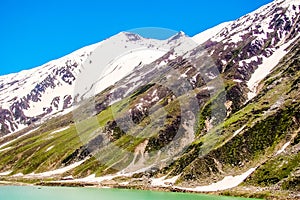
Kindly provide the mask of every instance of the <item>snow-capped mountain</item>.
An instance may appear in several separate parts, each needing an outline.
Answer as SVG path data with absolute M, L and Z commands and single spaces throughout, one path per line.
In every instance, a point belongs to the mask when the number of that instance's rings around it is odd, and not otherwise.
M 19 177 L 26 179 L 41 179 L 43 184 L 69 184 L 83 183 L 132 188 L 148 188 L 159 187 L 177 191 L 213 191 L 230 189 L 244 182 L 243 186 L 238 189 L 246 193 L 258 193 L 258 198 L 267 194 L 258 192 L 268 190 L 271 195 L 281 190 L 288 190 L 292 199 L 299 194 L 300 166 L 300 75 L 299 71 L 300 39 L 299 34 L 300 14 L 300 0 L 276 0 L 234 21 L 224 23 L 188 39 L 182 31 L 167 40 L 147 39 L 132 33 L 120 33 L 100 43 L 79 50 L 67 56 L 34 69 L 6 76 L 0 77 L 0 113 L 1 135 L 7 135 L 0 138 L 0 177 L 15 181 Z M 9 134 L 30 124 L 33 125 L 14 134 Z M 81 77 L 90 79 L 86 82 L 81 82 Z M 73 109 L 71 105 L 76 105 L 72 114 L 68 113 Z M 117 58 L 119 52 L 126 52 Z M 96 74 L 98 68 L 102 73 Z M 48 182 L 49 176 L 53 181 Z
M 278 63 L 283 56 L 287 54 L 287 47 L 299 38 L 299 22 L 300 2 L 296 0 L 277 0 L 262 7 L 257 10 L 242 17 L 235 21 L 223 23 L 210 31 L 217 33 L 204 43 L 207 48 L 207 50 L 215 60 L 221 72 L 228 72 L 229 78 L 237 82 L 242 84 L 246 83 L 249 91 L 246 98 L 250 100 L 256 95 L 259 82 L 265 78 Z
M 130 73 L 136 67 L 151 63 L 165 54 L 172 49 L 174 49 L 173 56 L 174 58 L 181 54 L 184 50 L 179 46 L 190 39 L 182 32 L 166 40 L 162 40 L 148 39 L 132 33 L 122 32 L 102 42 L 85 47 L 59 59 L 49 62 L 39 67 L 13 74 L 6 75 L 0 77 L 0 111 L 1 115 L 0 122 L 2 135 L 19 130 L 42 118 L 59 115 L 71 111 L 73 105 L 77 103 L 81 100 L 90 96 L 86 95 L 87 90 L 81 94 L 75 94 L 74 87 L 74 83 L 83 69 L 81 68 L 85 61 L 93 52 L 97 48 L 107 52 L 116 51 L 112 49 L 118 49 L 123 52 L 128 52 L 120 58 L 113 58 L 106 63 L 105 70 L 106 70 L 98 80 L 90 85 L 85 87 L 89 88 L 93 85 L 98 85 L 96 92 L 98 93 Z M 138 49 L 138 51 L 129 52 L 129 49 Z M 99 70 L 105 67 L 99 66 Z
M 127 75 L 138 66 L 148 64 L 160 58 L 172 49 L 175 50 L 161 59 L 157 64 L 164 65 L 173 59 L 196 47 L 196 44 L 202 44 L 222 71 L 231 70 L 235 71 L 230 78 L 239 83 L 246 83 L 248 87 L 248 100 L 252 99 L 256 93 L 258 84 L 272 69 L 286 53 L 284 49 L 298 37 L 299 27 L 299 1 L 283 1 L 277 0 L 253 12 L 246 15 L 235 21 L 223 23 L 199 34 L 190 39 L 182 32 L 164 41 L 144 38 L 135 34 L 123 32 L 104 41 L 107 51 L 113 48 L 127 49 L 140 47 L 141 50 L 129 53 L 120 59 L 114 58 L 107 64 L 106 71 L 97 83 L 99 87 L 93 92 L 98 93 Z M 81 71 L 81 66 L 96 48 L 104 44 L 101 42 L 76 51 L 62 58 L 55 60 L 33 69 L 0 77 L 1 127 L 1 133 L 5 134 L 19 130 L 40 119 L 64 111 L 68 112 L 73 105 L 89 95 L 83 94 L 74 94 L 74 82 Z M 251 76 L 255 70 L 255 74 Z
M 32 121 L 36 121 L 47 113 L 59 111 L 70 107 L 72 102 L 69 91 L 77 73 L 78 64 L 79 66 L 99 44 L 95 44 L 81 49 L 72 53 L 72 54 L 45 64 L 39 67 L 13 74 L 2 76 L 0 78 L 1 89 L 0 93 L 1 111 L 1 134 L 4 134 L 18 130 L 29 125 Z

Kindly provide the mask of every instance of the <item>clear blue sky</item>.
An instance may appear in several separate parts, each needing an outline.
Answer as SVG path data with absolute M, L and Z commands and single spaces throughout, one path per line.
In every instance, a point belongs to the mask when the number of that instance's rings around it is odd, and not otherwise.
M 265 4 L 271 2 L 271 0 L 214 0 L 212 1 L 192 0 L 120 0 L 10 0 L 0 0 L 0 75 L 19 71 L 41 65 L 48 61 L 61 57 L 81 47 L 98 42 L 121 31 L 142 27 L 162 27 L 180 31 L 184 31 L 187 35 L 192 36 L 206 29 L 216 25 L 222 22 L 236 19 L 243 15 L 252 11 Z

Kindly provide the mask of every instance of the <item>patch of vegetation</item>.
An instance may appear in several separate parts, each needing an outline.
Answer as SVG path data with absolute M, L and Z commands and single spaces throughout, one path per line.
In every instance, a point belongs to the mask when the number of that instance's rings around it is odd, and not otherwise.
M 188 147 L 180 158 L 174 161 L 168 166 L 163 169 L 162 172 L 166 174 L 168 172 L 171 170 L 172 170 L 170 174 L 171 176 L 175 176 L 180 174 L 187 166 L 199 156 L 199 152 L 201 151 L 201 146 L 204 144 L 201 142 L 199 143 L 195 143 L 191 145 Z
M 155 85 L 155 83 L 152 83 L 145 85 L 139 88 L 131 97 L 132 98 L 134 98 L 144 93 L 148 90 Z
M 225 98 L 226 92 L 224 91 L 222 91 L 220 92 L 209 100 L 203 107 L 198 115 L 198 120 L 196 124 L 195 131 L 195 135 L 198 136 L 203 134 L 203 132 L 207 131 L 206 128 L 206 121 L 212 119 L 212 118 L 216 119 L 214 120 L 212 125 L 215 126 L 216 126 L 222 122 L 222 121 L 225 117 L 225 107 L 223 103 L 225 102 Z
M 290 190 L 300 192 L 300 177 L 298 176 L 294 177 L 289 178 L 283 182 L 281 187 L 282 187 L 283 190 Z
M 293 179 L 296 183 L 298 179 L 298 178 L 288 178 L 291 174 L 294 171 L 300 167 L 300 153 L 296 153 L 298 154 L 290 155 L 286 155 L 278 156 L 268 161 L 258 168 L 254 173 L 247 181 L 246 183 L 251 185 L 262 186 L 270 186 L 278 183 L 282 180 L 287 179 L 283 184 L 282 186 L 283 188 L 287 188 L 291 187 L 298 188 L 293 186 Z
M 217 162 L 221 164 L 223 169 L 226 165 L 229 168 L 241 166 L 245 165 L 246 163 L 261 157 L 261 155 L 266 155 L 268 149 L 273 147 L 290 131 L 296 128 L 292 118 L 298 110 L 298 106 L 290 107 L 279 111 L 274 115 L 272 115 L 263 120 L 258 122 L 243 133 L 243 135 L 238 135 L 228 141 L 223 145 L 214 150 L 210 151 L 208 154 L 201 157 L 197 157 L 191 163 L 190 160 L 180 162 L 189 162 L 190 164 L 185 164 L 184 174 L 182 175 L 181 180 L 194 180 L 206 178 L 208 176 L 218 173 Z M 179 166 L 178 169 L 183 170 Z M 273 182 L 278 181 L 274 179 Z

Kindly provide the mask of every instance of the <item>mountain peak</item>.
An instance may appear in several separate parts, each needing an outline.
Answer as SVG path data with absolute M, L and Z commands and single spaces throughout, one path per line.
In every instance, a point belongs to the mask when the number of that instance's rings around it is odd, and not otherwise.
M 120 33 L 116 35 L 120 36 L 118 35 L 123 36 L 124 36 L 130 40 L 128 41 L 137 41 L 142 39 L 143 38 L 139 35 L 131 32 L 120 32 Z
M 188 37 L 187 36 L 183 31 L 179 31 L 179 32 L 175 34 L 175 35 L 170 37 L 168 40 L 170 41 L 177 40 L 184 37 Z

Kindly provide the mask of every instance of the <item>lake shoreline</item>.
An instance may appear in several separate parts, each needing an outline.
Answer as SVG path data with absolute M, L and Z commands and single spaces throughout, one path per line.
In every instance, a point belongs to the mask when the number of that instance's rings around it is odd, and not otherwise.
M 177 188 L 170 186 L 166 187 L 156 186 L 134 185 L 107 184 L 99 183 L 74 182 L 54 181 L 42 181 L 33 183 L 29 183 L 18 181 L 0 181 L 0 186 L 28 186 L 45 187 L 43 186 L 52 187 L 81 187 L 104 188 L 119 189 L 138 190 L 153 191 L 168 192 L 189 193 L 222 196 L 240 197 L 249 198 L 280 200 L 292 200 L 300 199 L 300 194 L 295 192 L 294 194 L 289 191 L 275 191 L 268 188 L 248 187 L 239 186 L 235 188 L 228 190 L 208 192 L 197 191 L 193 191 L 186 189 Z

